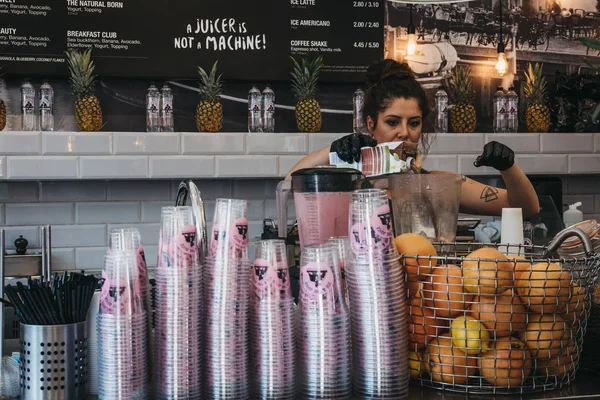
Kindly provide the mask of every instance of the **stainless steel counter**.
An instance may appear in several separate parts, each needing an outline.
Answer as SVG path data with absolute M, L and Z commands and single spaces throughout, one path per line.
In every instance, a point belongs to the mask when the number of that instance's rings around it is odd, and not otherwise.
M 544 400 L 589 399 L 600 399 L 600 377 L 588 375 L 579 371 L 576 380 L 570 385 L 564 388 L 551 391 L 520 395 L 508 395 L 504 394 L 498 395 L 479 395 L 438 391 L 433 389 L 418 386 L 413 384 L 410 388 L 409 400 L 482 400 L 503 399 Z
M 585 374 L 579 373 L 576 381 L 566 388 L 552 391 L 523 395 L 477 395 L 458 393 L 443 392 L 427 388 L 422 388 L 415 385 L 411 385 L 408 400 L 484 400 L 500 399 L 509 400 L 515 399 L 532 400 L 560 400 L 575 399 L 579 400 L 588 399 L 600 399 L 600 377 L 595 377 Z M 89 396 L 88 400 L 96 400 L 98 396 Z

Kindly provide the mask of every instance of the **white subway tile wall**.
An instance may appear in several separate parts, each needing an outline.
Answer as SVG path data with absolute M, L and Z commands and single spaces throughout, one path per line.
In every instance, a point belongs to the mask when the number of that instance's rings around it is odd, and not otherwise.
M 258 178 L 269 179 L 285 176 L 291 167 L 307 152 L 329 147 L 331 142 L 348 133 L 314 133 L 264 134 L 220 132 L 216 134 L 183 132 L 147 134 L 127 132 L 82 133 L 78 132 L 22 132 L 10 131 L 0 134 L 0 179 L 15 181 L 30 180 L 102 180 L 125 179 L 134 181 L 141 179 L 179 179 L 182 170 L 188 176 L 196 179 L 221 178 Z M 431 136 L 430 162 L 433 166 L 451 162 L 449 170 L 474 175 L 486 175 L 495 172 L 484 168 L 474 168 L 471 163 L 481 152 L 485 143 L 495 139 L 516 150 L 521 168 L 529 174 L 571 174 L 584 175 L 598 173 L 600 156 L 600 133 L 563 134 L 559 133 L 531 134 L 474 134 Z M 459 156 L 455 165 L 445 155 Z
M 21 234 L 29 241 L 29 251 L 39 250 L 39 225 L 52 224 L 53 268 L 57 270 L 72 269 L 96 270 L 101 268 L 108 241 L 110 229 L 121 227 L 138 227 L 142 235 L 148 263 L 153 268 L 156 262 L 161 207 L 174 205 L 179 181 L 167 180 L 139 181 L 74 181 L 52 182 L 0 182 L 0 224 L 7 229 L 6 243 L 9 250 L 14 248 L 14 241 Z M 216 198 L 240 198 L 248 200 L 250 239 L 255 240 L 261 236 L 263 218 L 277 218 L 275 191 L 279 178 L 269 179 L 208 179 L 195 181 L 201 191 L 206 203 L 206 216 L 210 229 Z M 564 204 L 582 200 L 585 218 L 600 218 L 600 175 L 592 176 L 570 176 L 564 178 Z M 289 219 L 296 218 L 292 199 L 289 201 Z M 250 254 L 254 255 L 253 245 Z

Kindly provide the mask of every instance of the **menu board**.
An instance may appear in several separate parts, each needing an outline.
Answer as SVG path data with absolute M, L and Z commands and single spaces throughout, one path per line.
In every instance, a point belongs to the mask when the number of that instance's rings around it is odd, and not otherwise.
M 383 1 L 323 0 L 132 0 L 109 1 L 102 0 L 0 0 L 0 62 L 7 74 L 50 76 L 66 76 L 65 50 L 93 48 L 92 55 L 96 64 L 96 73 L 102 77 L 145 78 L 197 78 L 197 66 L 209 69 L 216 60 L 226 80 L 288 80 L 292 66 L 291 57 L 323 55 L 325 65 L 322 76 L 323 81 L 362 81 L 367 65 L 383 56 Z

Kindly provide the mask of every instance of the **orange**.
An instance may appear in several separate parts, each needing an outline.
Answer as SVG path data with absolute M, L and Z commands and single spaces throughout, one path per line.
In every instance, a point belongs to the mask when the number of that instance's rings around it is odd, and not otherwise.
M 525 331 L 519 333 L 519 337 L 526 345 L 530 351 L 532 356 L 540 361 L 547 360 L 557 356 L 561 353 L 561 349 L 567 344 L 570 337 L 570 332 L 569 327 L 565 320 L 557 314 L 549 315 L 530 314 L 528 324 Z
M 550 314 L 563 312 L 566 304 L 570 297 L 571 287 L 571 278 L 570 274 L 562 269 L 560 265 L 553 263 L 537 263 L 532 266 L 530 271 L 524 271 L 516 281 L 517 292 L 523 303 L 533 312 L 541 314 Z
M 585 317 L 589 304 L 586 303 L 585 298 L 585 292 L 580 286 L 573 282 L 571 288 L 571 295 L 568 301 L 565 306 L 565 318 L 568 323 L 575 329 L 579 329 L 579 322 Z
M 488 383 L 495 386 L 510 387 L 521 386 L 529 376 L 531 372 L 533 362 L 529 351 L 523 342 L 515 338 L 504 338 L 492 343 L 490 350 L 482 354 L 478 360 L 478 364 L 481 375 Z
M 427 348 L 426 360 L 431 378 L 436 381 L 451 384 L 465 384 L 469 378 L 475 375 L 477 370 L 477 357 L 467 356 L 465 352 L 453 346 L 450 338 L 446 336 L 441 336 L 431 341 Z
M 527 261 L 527 259 L 521 256 L 515 255 L 510 255 L 509 257 L 508 255 L 508 260 L 513 264 L 515 273 L 515 279 L 519 278 L 523 272 L 528 271 L 531 269 L 531 262 Z M 514 261 L 515 259 L 525 261 L 523 262 L 516 262 Z
M 566 375 L 573 371 L 578 363 L 579 359 L 579 355 L 575 340 L 571 339 L 567 345 L 558 356 L 547 359 L 538 360 L 537 363 L 538 375 L 547 376 L 555 376 L 560 380 L 564 379 Z
M 503 292 L 509 289 L 513 286 L 513 266 L 502 253 L 495 249 L 491 248 L 481 248 L 469 254 L 466 258 L 469 259 L 475 258 L 482 259 L 489 259 L 494 261 L 468 260 L 464 259 L 462 266 L 465 288 L 469 292 L 480 295 L 483 294 L 494 294 Z
M 412 233 L 406 233 L 400 235 L 395 238 L 394 242 L 398 252 L 402 255 L 407 256 L 412 256 L 437 257 L 437 251 L 431 242 L 425 237 L 421 235 Z M 419 276 L 429 274 L 431 270 L 431 265 L 436 265 L 436 260 L 405 258 L 404 263 L 406 270 L 409 275 L 414 275 Z
M 521 331 L 525 330 L 527 323 L 527 310 L 520 300 L 518 296 L 513 296 L 513 291 L 509 290 L 499 295 L 493 296 L 484 296 L 476 297 L 471 307 L 472 315 L 475 319 L 480 320 L 490 332 L 492 338 L 496 338 L 508 336 L 513 332 Z
M 434 317 L 433 312 L 427 308 L 420 307 L 418 299 L 413 299 L 409 308 L 408 329 L 409 350 L 417 352 L 419 349 L 423 349 L 428 343 L 445 329 L 445 321 L 441 321 Z
M 435 315 L 441 317 L 455 317 L 463 313 L 464 310 L 468 308 L 468 302 L 472 301 L 474 295 L 464 291 L 462 271 L 458 266 L 450 264 L 434 268 L 430 279 L 425 281 L 423 285 L 423 296 L 426 306 L 435 309 Z
M 422 297 L 422 287 L 424 283 L 422 281 L 414 280 L 409 280 L 406 282 L 407 286 L 407 291 L 408 297 L 409 299 Z

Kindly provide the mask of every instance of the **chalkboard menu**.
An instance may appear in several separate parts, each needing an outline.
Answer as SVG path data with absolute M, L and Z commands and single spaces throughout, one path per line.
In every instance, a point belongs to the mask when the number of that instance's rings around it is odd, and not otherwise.
M 383 56 L 383 1 L 323 0 L 79 0 L 0 0 L 0 62 L 7 74 L 57 76 L 66 76 L 65 50 L 92 48 L 97 74 L 104 77 L 145 78 L 196 78 L 197 65 L 208 68 L 218 59 L 220 69 L 228 80 L 287 80 L 291 69 L 290 56 L 323 55 L 325 65 L 323 81 L 360 81 L 368 65 Z

